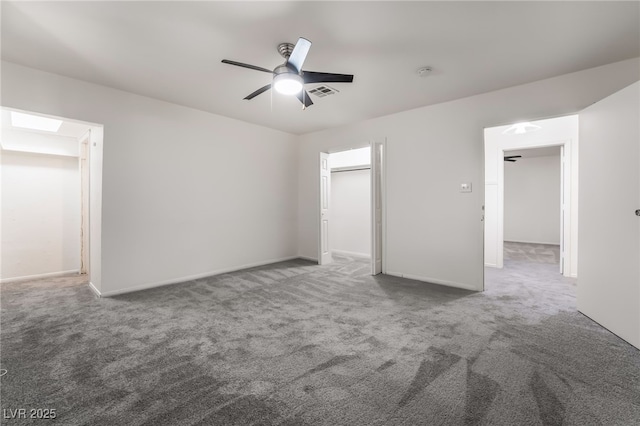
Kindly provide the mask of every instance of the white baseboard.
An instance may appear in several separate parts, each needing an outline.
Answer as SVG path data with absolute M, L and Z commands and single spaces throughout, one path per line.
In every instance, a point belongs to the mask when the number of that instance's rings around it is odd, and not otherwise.
M 72 270 L 56 272 L 48 273 L 17 277 L 6 278 L 0 279 L 0 283 L 16 282 L 21 281 L 33 280 L 37 279 L 54 277 L 73 274 L 79 274 L 79 270 L 78 269 Z
M 318 263 L 318 259 L 316 258 L 306 256 L 298 255 L 297 258 L 314 262 Z
M 340 250 L 332 250 L 332 254 L 347 256 L 362 258 L 371 259 L 371 257 L 369 254 Z
M 102 295 L 98 289 L 95 286 L 92 282 L 89 282 L 89 287 L 97 296 L 98 297 L 102 297 Z
M 229 268 L 223 268 L 216 270 L 187 276 L 172 278 L 172 279 L 144 284 L 125 289 L 120 289 L 100 292 L 94 287 L 91 289 L 101 297 L 109 297 L 134 292 L 163 286 L 173 284 L 182 283 L 188 281 L 209 277 L 226 273 L 239 271 L 246 269 L 300 258 L 300 256 L 290 256 L 287 257 L 251 263 Z
M 450 281 L 438 279 L 416 275 L 390 271 L 387 271 L 385 274 L 399 277 L 404 278 L 435 284 L 467 290 L 476 291 L 481 291 L 481 289 L 478 289 L 468 284 Z
M 497 264 L 485 263 L 485 267 L 499 268 L 498 267 L 498 265 Z

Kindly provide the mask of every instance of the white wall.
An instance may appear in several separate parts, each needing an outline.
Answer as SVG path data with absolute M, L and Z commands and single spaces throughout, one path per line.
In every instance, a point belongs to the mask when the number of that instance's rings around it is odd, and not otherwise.
M 2 62 L 2 102 L 4 106 L 102 124 L 104 128 L 103 160 L 101 253 L 92 247 L 91 256 L 99 255 L 102 261 L 101 280 L 98 290 L 104 294 L 114 294 L 295 256 L 297 252 L 297 138 L 293 135 L 145 97 L 8 63 Z
M 561 178 L 560 155 L 536 157 L 521 158 L 514 162 L 504 162 L 504 240 L 509 241 L 560 245 L 560 216 Z
M 3 150 L 1 154 L 2 194 L 1 213 L 2 239 L 0 248 L 1 258 L 0 279 L 5 280 L 68 272 L 75 272 L 79 270 L 80 260 L 80 183 L 78 157 L 58 156 L 8 151 Z
M 330 226 L 330 243 L 333 253 L 369 257 L 371 253 L 371 183 L 370 170 L 353 170 L 351 171 L 333 172 L 331 175 Z
M 633 345 L 640 349 L 640 217 L 635 215 L 635 210 L 640 208 L 640 81 L 591 106 L 581 113 L 580 126 L 581 147 L 580 159 L 579 264 L 580 272 L 577 303 L 579 311 L 596 321 Z
M 376 137 L 387 137 L 386 161 L 387 173 L 387 272 L 465 288 L 482 289 L 483 272 L 482 206 L 483 128 L 528 119 L 573 113 L 637 80 L 639 65 L 637 58 L 555 78 L 369 120 L 300 137 L 176 105 L 8 63 L 2 62 L 2 100 L 3 106 L 104 124 L 104 143 L 102 217 L 102 280 L 100 292 L 111 294 L 296 255 L 317 258 L 318 241 L 318 153 Z M 473 182 L 474 193 L 458 193 L 460 182 Z
M 387 273 L 470 289 L 482 290 L 483 286 L 483 226 L 481 220 L 483 202 L 483 128 L 541 117 L 557 116 L 575 112 L 636 80 L 640 64 L 637 58 L 592 69 L 441 104 L 425 107 L 302 136 L 299 160 L 299 254 L 316 259 L 318 243 L 318 153 L 356 141 L 368 140 L 375 137 L 386 137 L 386 221 Z M 471 193 L 459 193 L 459 184 L 471 181 L 475 190 Z

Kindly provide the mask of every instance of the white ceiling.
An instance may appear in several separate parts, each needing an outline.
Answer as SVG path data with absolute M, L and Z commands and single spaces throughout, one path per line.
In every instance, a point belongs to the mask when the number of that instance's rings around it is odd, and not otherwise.
M 16 63 L 298 134 L 305 133 L 503 88 L 640 56 L 640 2 L 254 2 L 2 2 L 2 59 Z M 355 74 L 354 84 L 332 84 L 340 93 L 323 98 L 312 97 L 315 104 L 303 112 L 297 99 L 267 92 L 248 102 L 241 98 L 270 82 L 269 74 L 220 63 L 224 58 L 272 69 L 283 61 L 275 49 L 280 42 L 295 42 L 300 35 L 314 42 L 303 69 L 317 71 Z M 416 70 L 425 65 L 434 69 L 428 77 L 419 77 Z

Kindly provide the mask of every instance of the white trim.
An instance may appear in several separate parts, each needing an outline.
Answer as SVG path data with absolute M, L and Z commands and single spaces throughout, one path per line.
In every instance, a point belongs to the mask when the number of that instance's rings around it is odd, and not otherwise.
M 387 245 L 386 224 L 387 206 L 386 199 L 387 195 L 386 191 L 387 187 L 387 137 L 376 137 L 370 140 L 371 158 L 371 167 L 372 172 L 370 176 L 371 184 L 370 212 L 371 216 L 371 256 L 370 254 L 372 274 L 376 272 L 376 249 L 377 236 L 376 197 L 380 197 L 380 223 L 381 225 L 379 241 L 380 245 L 381 263 L 380 274 L 386 274 Z M 382 146 L 382 155 L 379 163 L 376 159 L 376 145 Z M 381 166 L 379 182 L 375 175 L 373 168 L 379 164 Z M 379 185 L 379 191 L 376 191 L 376 185 Z
M 341 250 L 332 249 L 332 254 L 355 257 L 362 258 L 370 259 L 372 257 L 368 254 Z
M 102 295 L 101 293 L 95 286 L 92 282 L 89 282 L 88 285 L 89 287 L 99 298 L 103 296 Z
M 456 288 L 473 291 L 482 291 L 470 285 L 462 283 L 444 280 L 421 276 L 410 274 L 401 273 L 399 272 L 387 271 L 386 275 L 396 276 L 397 277 L 410 279 L 433 284 Z
M 27 276 L 15 277 L 0 279 L 0 283 L 5 283 L 23 281 L 39 279 L 43 278 L 54 277 L 72 274 L 79 274 L 79 269 L 74 269 L 76 270 L 72 270 L 56 272 L 40 274 L 31 275 Z
M 389 163 L 388 158 L 387 139 L 385 136 L 381 141 L 383 147 L 382 170 L 382 189 L 381 187 L 382 195 L 382 274 L 387 274 L 387 164 Z
M 297 258 L 314 262 L 318 263 L 318 258 L 316 258 L 308 256 L 298 255 Z
M 234 272 L 255 267 L 301 258 L 298 255 L 264 261 L 262 261 L 228 268 L 224 268 L 212 271 L 182 277 L 178 277 L 167 280 L 159 281 L 140 285 L 125 289 L 101 292 L 97 291 L 100 297 L 108 297 L 159 287 L 172 284 L 184 283 L 185 282 L 202 278 L 210 277 L 231 272 Z

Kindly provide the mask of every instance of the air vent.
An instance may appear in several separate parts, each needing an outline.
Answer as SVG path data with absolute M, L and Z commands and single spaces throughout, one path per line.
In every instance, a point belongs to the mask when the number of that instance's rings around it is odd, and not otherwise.
M 331 95 L 332 95 L 339 92 L 335 89 L 326 85 L 321 85 L 309 90 L 308 91 L 308 92 L 317 96 L 318 97 L 323 97 Z

